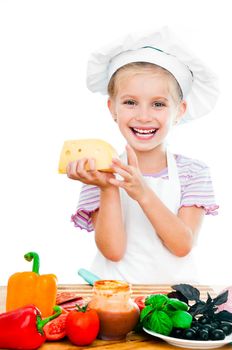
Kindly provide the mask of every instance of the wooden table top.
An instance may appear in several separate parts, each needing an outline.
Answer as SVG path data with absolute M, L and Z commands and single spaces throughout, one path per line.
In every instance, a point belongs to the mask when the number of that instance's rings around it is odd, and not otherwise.
M 177 348 L 165 342 L 160 339 L 153 337 L 145 333 L 141 334 L 135 334 L 134 332 L 130 332 L 125 340 L 115 341 L 105 341 L 97 339 L 89 346 L 81 347 L 73 345 L 66 339 L 59 342 L 45 342 L 40 348 L 40 350 L 68 350 L 87 349 L 94 348 L 108 350 L 127 350 L 138 349 L 153 350 L 155 349 L 160 350 L 177 349 Z M 171 289 L 171 287 L 167 285 L 141 285 L 132 285 L 132 298 L 141 295 L 149 295 L 153 292 L 157 292 L 158 291 L 162 293 L 169 292 Z M 69 285 L 59 285 L 58 290 L 61 291 L 69 291 L 74 292 L 83 297 L 91 297 L 92 293 L 92 287 L 86 284 L 81 284 Z M 201 296 L 204 300 L 208 291 L 212 297 L 215 295 L 215 288 L 207 286 L 196 286 L 201 292 Z M 6 287 L 0 287 L 0 312 L 4 312 L 5 310 Z M 232 345 L 227 345 L 222 348 L 225 349 L 232 349 Z

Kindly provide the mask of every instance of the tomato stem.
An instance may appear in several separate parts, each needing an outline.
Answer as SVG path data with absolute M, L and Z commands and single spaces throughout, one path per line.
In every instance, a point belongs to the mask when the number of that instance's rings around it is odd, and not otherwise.
M 88 304 L 85 305 L 81 307 L 77 304 L 76 303 L 77 311 L 80 312 L 86 312 L 87 310 Z

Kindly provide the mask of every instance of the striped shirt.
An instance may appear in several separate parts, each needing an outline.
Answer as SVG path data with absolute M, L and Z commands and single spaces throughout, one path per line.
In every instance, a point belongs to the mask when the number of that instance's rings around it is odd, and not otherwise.
M 182 155 L 175 155 L 181 187 L 181 198 L 180 207 L 184 207 L 195 206 L 204 208 L 206 215 L 211 214 L 216 216 L 219 207 L 215 202 L 214 193 L 209 168 L 206 164 L 198 160 L 189 158 Z M 96 186 L 83 184 L 80 193 L 80 195 L 76 213 L 70 217 L 75 226 L 90 232 L 94 230 L 91 219 L 91 213 L 99 208 L 100 200 L 100 189 Z M 160 172 L 155 174 L 149 174 L 149 176 L 160 177 L 164 179 L 168 179 L 168 169 L 166 168 Z M 143 176 L 148 176 L 148 174 L 143 174 Z

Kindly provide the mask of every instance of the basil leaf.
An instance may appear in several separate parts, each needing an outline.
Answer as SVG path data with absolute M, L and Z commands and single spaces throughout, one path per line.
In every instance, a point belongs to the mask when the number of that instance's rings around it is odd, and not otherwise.
M 188 304 L 188 299 L 179 291 L 174 291 L 170 292 L 167 294 L 168 298 L 174 298 L 184 302 L 187 304 Z
M 187 312 L 182 310 L 178 310 L 174 312 L 171 318 L 173 323 L 173 327 L 180 328 L 185 328 L 183 329 L 190 328 L 192 321 L 192 316 Z
M 171 319 L 165 312 L 157 310 L 155 310 L 150 317 L 148 325 L 151 330 L 160 334 L 167 335 L 168 335 L 171 333 L 173 326 L 172 320 Z
M 204 314 L 205 311 L 207 311 L 208 307 L 204 301 L 199 301 L 194 304 L 195 305 L 190 306 L 189 310 L 187 311 L 193 316 L 194 316 L 198 314 Z
M 174 309 L 178 310 L 182 310 L 187 311 L 188 309 L 188 305 L 185 303 L 177 299 L 171 298 L 170 297 L 169 302 L 166 307 L 172 306 Z
M 206 304 L 210 305 L 212 301 L 212 299 L 209 293 L 207 291 L 207 299 Z
M 143 327 L 147 328 L 148 330 L 150 327 L 150 318 L 152 314 L 147 315 L 145 318 L 144 318 L 142 323 Z
M 180 285 L 176 285 L 172 286 L 173 289 L 180 292 L 189 300 L 199 301 L 200 299 L 200 291 L 196 288 L 188 284 L 178 284 Z
M 142 310 L 140 314 L 140 321 L 143 322 L 146 317 L 151 313 L 153 312 L 153 308 L 152 305 L 147 305 L 149 306 L 145 306 Z
M 216 305 L 220 305 L 226 302 L 228 298 L 228 290 L 226 290 L 226 291 L 220 294 L 216 297 L 213 300 L 213 304 Z
M 173 313 L 177 310 L 165 310 L 164 312 L 171 318 L 172 318 Z
M 154 309 L 161 310 L 162 310 L 164 306 L 168 303 L 169 299 L 166 295 L 160 294 L 154 294 L 156 295 L 151 295 L 146 298 L 145 301 L 145 305 L 152 305 Z

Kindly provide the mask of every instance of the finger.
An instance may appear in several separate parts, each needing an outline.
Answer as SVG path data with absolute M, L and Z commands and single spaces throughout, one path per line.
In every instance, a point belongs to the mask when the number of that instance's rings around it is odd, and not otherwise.
M 112 168 L 116 167 L 115 166 L 119 167 L 127 172 L 132 175 L 133 173 L 133 172 L 130 166 L 127 165 L 121 162 L 121 160 L 116 158 L 113 158 L 112 161 Z
M 72 166 L 71 162 L 69 163 L 68 164 L 66 168 L 66 173 L 69 177 L 69 175 L 71 171 Z
M 81 177 L 85 177 L 87 175 L 86 166 L 88 164 L 88 160 L 87 158 L 84 158 L 80 159 L 77 163 L 76 171 Z
M 95 159 L 91 158 L 84 158 L 80 160 L 77 168 L 77 172 L 83 181 L 93 181 L 98 175 L 98 171 L 96 170 L 95 163 Z M 89 170 L 86 170 L 87 165 L 89 168 Z
M 96 171 L 95 159 L 91 158 L 89 159 L 88 160 L 89 170 L 92 172 Z
M 76 175 L 77 161 L 72 161 L 74 162 L 70 162 L 67 167 L 66 171 L 68 176 L 72 176 Z
M 132 147 L 128 144 L 127 143 L 126 148 L 128 159 L 128 164 L 133 167 L 138 168 L 138 162 L 136 154 Z
M 121 181 L 114 178 L 110 178 L 108 181 L 109 183 L 117 187 L 119 187 L 124 188 L 125 184 L 124 181 Z
M 124 178 L 125 181 L 130 181 L 132 177 L 132 175 L 126 171 L 121 168 L 116 166 L 112 166 L 112 167 L 115 172 L 116 173 Z
M 72 161 L 74 162 L 70 162 L 67 167 L 66 172 L 68 177 L 72 179 L 79 180 L 80 180 L 80 176 L 78 175 L 76 171 L 77 165 L 77 161 Z

